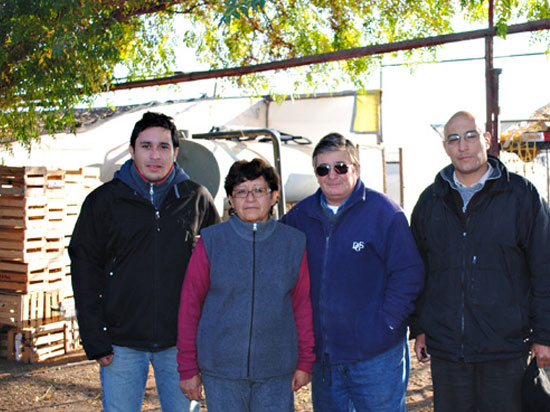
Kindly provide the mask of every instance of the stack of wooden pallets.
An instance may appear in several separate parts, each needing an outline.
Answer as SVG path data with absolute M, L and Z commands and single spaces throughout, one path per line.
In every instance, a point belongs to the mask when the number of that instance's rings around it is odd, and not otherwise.
M 79 347 L 78 327 L 75 319 L 73 295 L 70 279 L 70 263 L 67 248 L 82 202 L 87 194 L 100 184 L 98 168 L 86 168 L 75 171 L 48 170 L 44 167 L 0 167 L 0 356 L 27 362 L 41 361 Z

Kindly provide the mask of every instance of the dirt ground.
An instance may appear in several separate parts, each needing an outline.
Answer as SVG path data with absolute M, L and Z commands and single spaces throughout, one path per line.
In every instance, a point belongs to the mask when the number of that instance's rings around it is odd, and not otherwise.
M 0 360 L 0 412 L 49 412 L 60 411 L 83 412 L 101 411 L 101 394 L 99 378 L 99 368 L 96 362 L 86 360 L 82 352 L 76 352 L 70 355 L 47 362 L 36 364 L 25 364 L 12 361 Z M 411 370 L 407 398 L 407 411 L 422 412 L 432 411 L 432 388 L 429 365 L 418 363 L 411 350 Z M 153 375 L 150 372 L 142 411 L 160 411 Z M 295 412 L 312 412 L 310 390 L 309 386 L 298 391 L 295 397 Z M 203 405 L 200 412 L 208 410 Z

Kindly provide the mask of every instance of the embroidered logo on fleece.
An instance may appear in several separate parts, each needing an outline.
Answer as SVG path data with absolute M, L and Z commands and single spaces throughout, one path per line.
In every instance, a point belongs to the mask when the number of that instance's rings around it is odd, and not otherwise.
M 365 245 L 363 241 L 354 241 L 352 247 L 356 252 L 360 252 L 363 248 L 364 250 Z

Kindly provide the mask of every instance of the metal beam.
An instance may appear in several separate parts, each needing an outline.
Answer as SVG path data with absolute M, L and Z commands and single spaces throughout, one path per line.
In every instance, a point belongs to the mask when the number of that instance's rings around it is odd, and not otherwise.
M 436 36 L 357 48 L 319 54 L 255 65 L 232 68 L 182 73 L 177 73 L 167 77 L 129 82 L 112 85 L 107 91 L 120 90 L 180 83 L 184 82 L 208 79 L 238 76 L 272 70 L 285 69 L 307 65 L 324 63 L 406 50 L 435 46 L 450 43 L 496 36 L 496 27 L 491 28 Z M 550 29 L 550 18 L 508 26 L 507 34 L 512 34 Z

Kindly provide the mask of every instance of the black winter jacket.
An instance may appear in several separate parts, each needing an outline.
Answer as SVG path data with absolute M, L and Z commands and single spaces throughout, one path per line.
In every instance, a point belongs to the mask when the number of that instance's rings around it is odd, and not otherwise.
M 85 200 L 70 243 L 69 250 L 72 263 L 71 271 L 81 338 L 84 348 L 89 359 L 97 359 L 112 353 L 112 344 L 150 350 L 154 351 L 176 345 L 177 337 L 177 318 L 181 288 L 187 265 L 192 251 L 194 239 L 202 228 L 219 222 L 219 217 L 210 195 L 206 189 L 190 180 L 181 181 L 171 189 L 158 210 L 146 199 L 119 179 L 115 178 L 92 192 Z
M 413 336 L 425 332 L 428 351 L 432 356 L 454 361 L 476 362 L 519 357 L 527 354 L 533 342 L 550 346 L 550 211 L 547 204 L 528 180 L 507 171 L 498 159 L 490 157 L 490 163 L 501 171 L 501 178 L 487 181 L 484 188 L 472 198 L 464 215 L 457 202 L 460 197 L 438 173 L 434 183 L 421 194 L 412 214 L 411 228 L 426 267 L 426 284 L 412 322 Z M 452 173 L 452 165 L 441 173 Z

